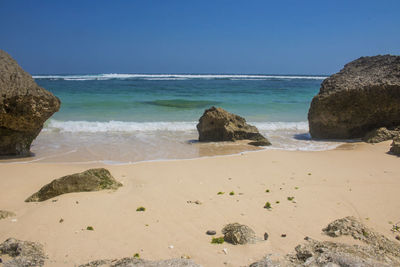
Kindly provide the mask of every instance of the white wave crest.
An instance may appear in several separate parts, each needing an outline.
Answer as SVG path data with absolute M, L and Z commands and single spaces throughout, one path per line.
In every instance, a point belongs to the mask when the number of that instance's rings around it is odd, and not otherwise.
M 231 74 L 120 74 L 113 73 L 109 74 L 104 74 L 82 75 L 34 75 L 33 78 L 38 79 L 45 79 L 62 80 L 75 81 L 98 80 L 123 79 L 129 79 L 152 80 L 176 80 L 199 79 L 218 79 L 241 80 L 260 80 L 283 79 L 301 79 L 322 80 L 328 77 L 324 76 L 313 76 L 291 75 L 251 75 L 237 74 L 239 75 Z
M 55 131 L 76 133 L 83 132 L 94 133 L 117 132 L 140 132 L 163 131 L 186 131 L 195 130 L 196 122 L 130 122 L 118 121 L 100 122 L 78 121 L 66 121 L 50 120 L 46 127 L 45 126 L 44 131 Z
M 164 131 L 195 131 L 197 122 L 137 122 L 115 121 L 101 122 L 79 121 L 62 121 L 51 119 L 44 129 L 46 131 L 75 132 L 87 132 L 91 133 L 102 132 L 141 132 Z M 275 131 L 291 131 L 308 132 L 308 122 L 248 122 L 251 124 L 256 126 L 259 130 L 264 132 Z

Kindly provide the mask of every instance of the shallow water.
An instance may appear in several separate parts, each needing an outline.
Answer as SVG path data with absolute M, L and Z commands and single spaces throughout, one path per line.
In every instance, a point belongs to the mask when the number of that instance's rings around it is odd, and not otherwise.
M 336 142 L 320 142 L 310 140 L 308 132 L 307 113 L 312 98 L 318 91 L 324 76 L 245 75 L 153 74 L 100 74 L 98 75 L 38 75 L 34 76 L 38 84 L 55 94 L 62 102 L 61 108 L 45 125 L 43 130 L 33 144 L 32 150 L 36 155 L 34 159 L 47 162 L 74 161 L 82 162 L 97 161 L 112 163 L 150 160 L 192 158 L 212 154 L 225 154 L 220 148 L 220 144 L 200 145 L 193 141 L 197 139 L 196 123 L 206 108 L 215 105 L 242 116 L 250 123 L 256 126 L 273 144 L 269 149 L 302 150 L 322 150 L 331 149 L 341 144 Z

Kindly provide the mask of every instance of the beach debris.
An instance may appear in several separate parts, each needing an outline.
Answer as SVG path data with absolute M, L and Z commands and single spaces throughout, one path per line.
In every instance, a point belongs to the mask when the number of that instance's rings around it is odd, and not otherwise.
M 275 201 L 276 204 L 279 204 L 281 202 L 279 201 Z
M 225 242 L 224 237 L 214 237 L 216 238 L 212 238 L 211 243 L 214 244 L 223 244 Z
M 284 238 L 288 235 L 285 234 L 281 234 L 281 237 Z
M 22 266 L 26 267 L 31 266 L 43 266 L 46 258 L 46 256 L 42 245 L 36 242 L 24 241 L 12 238 L 8 238 L 7 240 L 0 244 L 0 255 L 7 255 L 12 258 L 8 261 L 4 262 L 4 266 Z
M 63 223 L 64 221 L 64 219 L 62 217 L 59 221 L 59 223 Z
M 266 202 L 264 206 L 264 208 L 269 209 L 273 208 L 272 207 L 270 202 Z
M 57 202 L 59 200 L 57 199 L 53 199 L 52 202 Z
M 225 241 L 235 245 L 240 244 L 255 243 L 256 239 L 256 236 L 254 231 L 249 227 L 248 226 L 237 223 L 233 223 L 226 225 L 222 230 L 222 234 L 224 235 L 224 239 Z
M 400 235 L 396 235 L 396 237 L 395 238 L 400 241 Z
M 228 194 L 231 196 L 235 195 L 235 193 L 236 192 L 232 191 Z
M 147 209 L 146 208 L 141 206 L 142 207 L 139 207 L 135 210 L 138 212 L 143 212 Z
M 12 221 L 10 222 L 15 222 L 19 221 L 15 218 L 10 220 Z
M 181 259 L 191 259 L 191 256 L 189 255 L 183 255 L 182 254 Z
M 268 193 L 271 191 L 268 189 L 267 188 L 265 192 Z
M 400 125 L 400 94 L 398 94 L 400 87 L 400 78 L 399 74 L 400 62 L 400 56 L 388 55 L 376 55 L 378 56 L 362 57 L 346 64 L 340 72 L 332 75 L 323 81 L 319 93 L 313 99 L 308 113 L 309 127 L 309 132 L 313 138 L 322 139 L 345 139 L 362 138 L 367 132 L 380 127 L 390 127 L 396 125 Z
M 173 249 L 175 247 L 173 245 L 169 245 L 168 247 L 169 249 Z
M 17 215 L 13 212 L 4 210 L 0 210 L 0 220 L 3 219 L 10 217 L 13 217 Z
M 201 205 L 203 203 L 201 201 L 197 200 L 193 201 L 189 200 L 186 202 L 190 204 L 192 203 L 197 205 Z
M 243 139 L 251 140 L 262 143 L 263 146 L 270 145 L 270 143 L 265 137 L 261 135 L 256 127 L 251 125 L 247 124 L 245 119 L 237 115 L 230 113 L 225 110 L 221 108 L 212 107 L 204 111 L 204 113 L 199 120 L 199 122 L 196 126 L 199 134 L 199 141 L 205 142 L 209 141 L 213 142 L 218 141 L 228 141 L 245 140 Z
M 294 199 L 293 195 L 292 197 L 287 197 L 288 202 L 289 201 L 293 201 Z
M 94 231 L 94 228 L 91 226 L 87 226 L 86 230 L 90 231 Z
M 228 253 L 228 252 L 227 248 L 225 248 L 221 251 L 223 251 L 226 256 Z
M 221 192 L 221 191 L 216 194 L 218 195 L 222 195 L 226 192 Z
M 30 74 L 24 71 L 12 57 L 4 51 L 0 49 L 0 86 L 1 90 L 0 105 L 0 155 L 23 156 L 31 156 L 30 147 L 32 142 L 40 132 L 46 120 L 54 113 L 58 111 L 60 107 L 60 100 L 48 91 L 38 86 Z
M 269 235 L 268 234 L 266 231 L 264 234 L 264 240 L 268 240 Z
M 139 259 L 140 258 L 140 254 L 138 253 L 136 253 L 132 256 L 135 258 Z
M 214 230 L 210 230 L 206 231 L 206 234 L 209 235 L 215 235 L 216 233 L 216 231 Z
M 111 189 L 115 190 L 122 185 L 114 179 L 108 170 L 103 168 L 99 168 L 95 169 L 90 169 L 83 172 L 65 176 L 54 180 L 50 183 L 44 186 L 37 192 L 25 200 L 25 202 L 34 202 L 43 201 L 65 193 L 80 192 L 98 191 L 100 190 Z

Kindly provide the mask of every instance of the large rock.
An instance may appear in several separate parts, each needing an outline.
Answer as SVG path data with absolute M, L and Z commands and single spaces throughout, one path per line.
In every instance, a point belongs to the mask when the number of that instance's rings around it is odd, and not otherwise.
M 54 180 L 50 183 L 44 186 L 37 192 L 24 201 L 29 202 L 34 202 L 43 201 L 54 197 L 62 194 L 76 192 L 83 192 L 96 191 L 108 189 L 116 189 L 122 185 L 113 178 L 108 170 L 103 168 L 96 169 L 90 169 L 81 173 L 74 174 L 65 176 Z
M 393 138 L 399 134 L 400 134 L 400 130 L 399 127 L 390 130 L 385 127 L 381 127 L 377 129 L 375 129 L 367 133 L 362 139 L 364 142 L 371 143 L 377 143 L 393 139 Z
M 331 76 L 323 81 L 319 94 L 314 97 L 311 104 L 308 115 L 310 133 L 313 138 L 322 139 L 338 139 L 361 138 L 368 132 L 379 127 L 390 127 L 400 125 L 400 56 L 383 55 L 385 56 L 362 57 L 345 65 L 343 69 L 338 73 Z
M 270 142 L 263 136 L 259 133 L 257 127 L 247 124 L 245 119 L 237 115 L 230 113 L 225 110 L 221 108 L 212 107 L 206 110 L 200 119 L 197 125 L 197 129 L 199 133 L 199 141 L 225 141 L 248 140 L 252 140 L 258 142 L 254 144 L 266 145 L 270 145 Z
M 44 122 L 55 112 L 59 110 L 60 104 L 60 100 L 51 93 L 42 88 L 37 85 L 29 74 L 25 72 L 11 56 L 4 51 L 0 49 L 0 155 L 13 155 L 26 156 L 30 154 L 30 145 L 42 129 Z
M 255 243 L 257 239 L 254 231 L 249 227 L 245 225 L 242 225 L 238 223 L 233 223 L 226 225 L 222 230 L 223 236 L 224 234 L 224 239 L 225 241 L 234 245 L 241 244 L 241 245 L 249 243 Z
M 0 245 L 0 255 L 8 255 L 12 259 L 3 263 L 5 267 L 12 267 L 17 266 L 21 267 L 38 266 L 43 266 L 46 258 L 46 256 L 42 245 L 38 243 L 18 240 L 13 238 L 9 238 Z
M 353 217 L 345 217 L 345 218 L 337 220 L 329 224 L 323 231 L 328 235 L 332 237 L 338 237 L 344 235 L 352 236 L 353 238 L 361 241 L 364 245 L 352 245 L 328 241 L 317 241 L 307 237 L 305 243 L 295 247 L 294 253 L 289 254 L 281 258 L 273 259 L 268 255 L 263 259 L 250 265 L 251 267 L 294 266 L 337 267 L 353 266 L 378 267 L 400 266 L 400 244 L 391 240 L 367 227 L 358 221 Z
M 174 259 L 155 261 L 150 261 L 136 258 L 132 257 L 133 258 L 126 258 L 111 260 L 99 260 L 93 261 L 83 265 L 78 266 L 81 267 L 163 267 L 167 266 L 172 267 L 201 267 L 201 266 L 188 259 Z

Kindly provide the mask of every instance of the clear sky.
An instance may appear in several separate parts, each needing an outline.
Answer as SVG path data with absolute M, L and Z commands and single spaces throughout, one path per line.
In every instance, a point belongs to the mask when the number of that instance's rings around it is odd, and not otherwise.
M 180 1 L 124 0 L 87 0 L 41 1 L 0 0 L 0 48 L 8 52 L 29 72 L 34 74 L 47 73 L 254 73 L 281 74 L 330 74 L 338 71 L 346 63 L 361 56 L 381 54 L 400 54 L 400 0 L 329 1 L 325 0 L 312 1 L 222 0 L 184 0 Z

